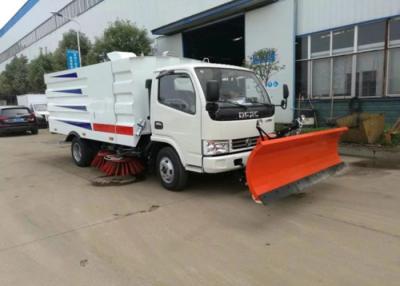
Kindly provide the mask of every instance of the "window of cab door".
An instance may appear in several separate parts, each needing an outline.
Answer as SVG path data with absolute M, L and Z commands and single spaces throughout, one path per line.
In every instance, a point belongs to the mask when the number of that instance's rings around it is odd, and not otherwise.
M 173 109 L 192 115 L 196 114 L 196 93 L 194 85 L 189 73 L 177 72 L 177 73 L 169 74 L 163 76 L 159 79 L 158 90 L 158 102 L 161 104 Z

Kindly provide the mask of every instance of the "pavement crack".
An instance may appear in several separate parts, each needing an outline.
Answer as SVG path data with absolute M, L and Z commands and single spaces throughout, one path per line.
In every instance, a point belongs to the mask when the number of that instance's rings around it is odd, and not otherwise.
M 48 235 L 40 238 L 25 242 L 9 246 L 4 248 L 0 248 L 0 253 L 3 253 L 7 251 L 16 249 L 30 245 L 38 242 L 47 241 L 45 240 L 61 237 L 64 235 L 95 227 L 100 225 L 104 225 L 110 223 L 129 217 L 133 216 L 137 214 L 150 213 L 162 207 L 164 208 L 172 205 L 176 205 L 184 202 L 189 201 L 197 197 L 194 195 L 189 197 L 176 201 L 164 204 L 163 206 L 158 205 L 154 205 L 150 206 L 147 210 L 142 210 L 125 214 L 126 215 L 114 214 L 113 213 L 113 217 L 89 224 L 83 225 L 76 228 L 71 229 L 64 231 Z
M 400 235 L 384 231 L 374 228 L 361 224 L 348 221 L 340 219 L 327 216 L 320 214 L 313 214 L 315 215 L 322 218 L 338 222 L 353 226 L 378 233 L 393 237 L 393 238 L 400 239 Z
M 148 212 L 152 212 L 158 209 L 159 208 L 161 207 L 158 205 L 153 205 L 149 208 Z
M 113 217 L 92 223 L 84 225 L 64 231 L 56 233 L 51 234 L 40 238 L 3 248 L 0 248 L 0 253 L 26 246 L 32 244 L 50 239 L 56 238 L 68 234 L 95 227 L 100 225 L 104 225 L 110 223 L 129 217 L 140 214 L 150 213 L 156 210 L 161 207 L 158 205 L 151 205 L 148 209 L 131 212 L 122 215 L 118 214 L 113 214 Z
M 145 210 L 141 210 L 134 212 L 129 212 L 125 214 L 121 214 L 123 215 L 117 213 L 112 215 L 115 217 L 129 217 L 138 214 L 150 213 L 156 210 L 161 207 L 158 205 L 152 205 L 149 209 Z

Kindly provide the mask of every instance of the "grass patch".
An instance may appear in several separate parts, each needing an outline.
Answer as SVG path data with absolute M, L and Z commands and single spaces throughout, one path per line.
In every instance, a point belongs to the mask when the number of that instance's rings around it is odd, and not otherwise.
M 400 134 L 393 134 L 391 137 L 391 142 L 389 142 L 385 139 L 385 135 L 383 135 L 377 143 L 378 144 L 384 146 L 391 147 L 400 146 Z
M 400 134 L 396 134 L 392 136 L 392 144 L 398 146 L 400 145 Z

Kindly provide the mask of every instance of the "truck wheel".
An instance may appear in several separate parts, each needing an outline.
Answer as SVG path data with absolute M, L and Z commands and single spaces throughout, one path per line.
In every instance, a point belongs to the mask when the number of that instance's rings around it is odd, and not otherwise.
M 169 147 L 165 147 L 158 153 L 157 160 L 157 174 L 161 181 L 162 186 L 167 189 L 173 191 L 182 191 L 186 187 L 187 183 L 188 173 L 184 168 L 180 160 L 178 155 L 173 148 Z
M 71 154 L 74 161 L 77 166 L 82 167 L 89 167 L 96 153 L 92 150 L 91 146 L 88 141 L 75 137 L 72 141 L 71 146 Z

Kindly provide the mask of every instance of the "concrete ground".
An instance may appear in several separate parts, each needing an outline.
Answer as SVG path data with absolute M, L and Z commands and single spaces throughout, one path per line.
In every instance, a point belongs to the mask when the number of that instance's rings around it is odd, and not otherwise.
M 400 285 L 400 170 L 394 164 L 369 166 L 366 162 L 356 163 L 357 159 L 345 158 L 351 165 L 345 173 L 314 186 L 306 196 L 286 198 L 267 207 L 254 204 L 248 193 L 229 175 L 192 178 L 190 188 L 182 193 L 172 193 L 161 188 L 156 178 L 150 177 L 145 181 L 121 187 L 94 187 L 89 180 L 101 174 L 92 168 L 83 169 L 76 167 L 70 159 L 69 145 L 58 144 L 62 138 L 43 131 L 37 136 L 0 137 L 0 285 L 242 285 Z

